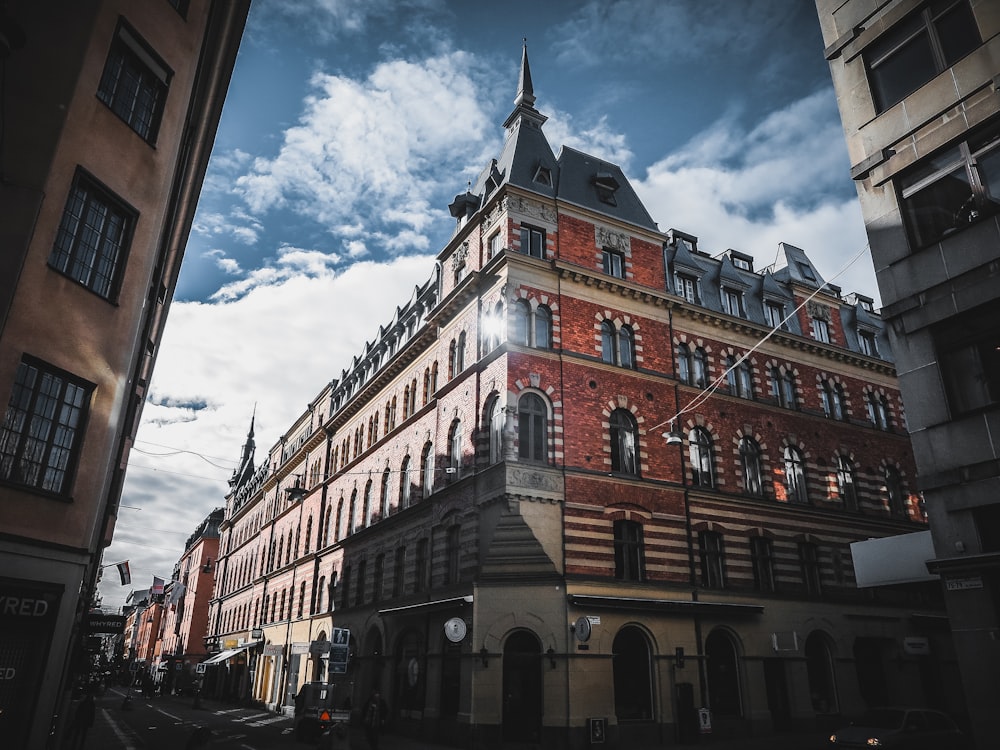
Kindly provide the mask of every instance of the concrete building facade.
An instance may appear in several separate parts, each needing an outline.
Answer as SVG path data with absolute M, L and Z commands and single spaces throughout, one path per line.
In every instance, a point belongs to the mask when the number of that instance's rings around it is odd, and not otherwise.
M 42 747 L 60 732 L 72 680 L 86 635 L 79 626 L 93 593 L 102 551 L 112 536 L 125 468 L 247 14 L 249 2 L 173 1 L 139 3 L 109 0 L 40 3 L 12 0 L 0 10 L 0 64 L 3 68 L 3 138 L 0 159 L 0 405 L 5 412 L 0 434 L 0 590 L 5 604 L 0 620 L 0 639 L 11 648 L 3 666 L 12 670 L 0 687 L 0 734 L 11 747 Z
M 871 704 L 920 700 L 947 707 L 956 676 L 936 584 L 908 584 L 865 593 L 855 587 L 851 543 L 926 528 L 889 341 L 872 301 L 827 283 L 802 249 L 782 244 L 774 267 L 755 269 L 752 256 L 733 249 L 709 255 L 689 233 L 659 230 L 618 166 L 564 146 L 556 157 L 543 133 L 525 51 L 503 151 L 449 207 L 457 225 L 432 274 L 343 372 L 310 400 L 308 408 L 257 466 L 252 430 L 227 499 L 210 621 L 221 657 L 235 664 L 216 685 L 219 692 L 289 711 L 302 682 L 322 680 L 357 707 L 379 685 L 395 729 L 469 748 L 535 743 L 553 748 L 692 740 L 705 728 L 727 737 L 833 724 Z
M 817 0 L 818 11 L 883 304 L 882 314 L 890 334 L 918 470 L 936 552 L 928 567 L 941 575 L 973 730 L 980 748 L 994 746 L 1000 727 L 996 704 L 1000 691 L 1000 381 L 1000 105 L 1000 4 L 986 0 L 929 3 L 905 0 Z

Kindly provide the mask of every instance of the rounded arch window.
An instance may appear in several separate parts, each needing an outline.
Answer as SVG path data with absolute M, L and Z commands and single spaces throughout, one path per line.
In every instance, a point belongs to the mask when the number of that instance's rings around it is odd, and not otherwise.
M 622 628 L 615 637 L 612 645 L 615 710 L 618 722 L 629 722 L 652 721 L 654 717 L 654 701 L 652 651 L 646 634 L 637 626 L 631 625 Z

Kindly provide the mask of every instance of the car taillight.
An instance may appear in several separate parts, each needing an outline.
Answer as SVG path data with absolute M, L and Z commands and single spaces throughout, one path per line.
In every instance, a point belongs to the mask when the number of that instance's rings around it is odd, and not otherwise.
M 330 715 L 328 711 L 325 710 L 321 712 L 319 717 L 320 721 L 324 722 L 328 722 L 330 719 Z

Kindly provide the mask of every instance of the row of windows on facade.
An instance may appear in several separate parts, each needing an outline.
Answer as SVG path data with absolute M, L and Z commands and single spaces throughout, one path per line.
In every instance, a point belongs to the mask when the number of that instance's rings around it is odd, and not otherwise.
M 391 514 L 392 472 L 387 467 L 383 472 L 378 502 L 375 498 L 375 483 L 369 479 L 363 491 L 359 518 L 358 489 L 352 491 L 349 501 L 342 497 L 336 504 L 336 515 L 331 507 L 326 509 L 322 527 L 316 529 L 315 545 L 321 549 L 379 521 Z M 543 462 L 547 460 L 548 411 L 542 397 L 529 392 L 520 399 L 518 407 L 518 457 L 523 460 Z M 637 476 L 641 473 L 638 458 L 638 425 L 630 411 L 618 408 L 609 417 L 610 462 L 612 472 Z M 703 427 L 695 427 L 688 434 L 689 480 L 694 487 L 717 488 L 719 482 L 716 452 L 711 435 Z M 810 504 L 806 464 L 801 448 L 789 445 L 782 450 L 782 487 L 786 502 Z M 762 449 L 755 439 L 744 435 L 739 442 L 740 476 L 744 493 L 754 497 L 765 497 L 767 493 Z M 828 498 L 836 498 L 846 510 L 860 511 L 857 471 L 849 457 L 836 455 L 834 472 L 824 479 Z M 270 571 L 290 564 L 300 556 L 299 527 L 280 535 L 261 551 L 259 571 Z M 880 500 L 892 515 L 907 515 L 907 497 L 899 470 L 890 464 L 882 467 Z M 506 412 L 500 399 L 495 399 L 490 414 L 490 459 L 500 461 Z M 405 457 L 400 465 L 397 509 L 407 508 L 411 501 L 412 483 L 409 457 Z M 422 455 L 422 495 L 426 497 L 433 491 L 435 470 L 432 444 L 427 442 Z M 451 461 L 456 467 L 461 461 L 461 422 L 456 420 L 452 427 Z M 244 558 L 233 573 L 240 586 L 253 579 L 253 567 L 248 556 Z M 314 540 L 313 518 L 310 514 L 306 524 L 304 554 L 309 554 Z
M 251 619 L 250 602 L 231 608 L 224 615 L 222 631 L 232 631 L 260 623 L 276 622 L 329 612 L 334 609 L 338 577 L 334 571 L 328 583 L 325 576 L 319 576 L 314 589 L 309 581 L 300 581 L 296 608 L 293 586 L 289 586 L 255 600 Z M 393 553 L 393 573 L 390 581 L 386 576 L 386 554 L 375 555 L 371 581 L 367 578 L 367 562 L 364 558 L 346 566 L 340 581 L 339 604 L 343 608 L 400 597 L 406 593 L 406 546 L 399 546 Z M 614 576 L 616 580 L 646 582 L 645 549 L 642 523 L 620 520 L 613 523 Z M 726 554 L 723 534 L 713 531 L 699 531 L 698 538 L 699 584 L 708 588 L 726 588 L 731 586 L 727 571 Z M 773 540 L 767 537 L 753 536 L 748 539 L 754 589 L 770 593 L 781 591 Z M 797 547 L 801 577 L 794 585 L 809 596 L 820 596 L 824 591 L 819 545 L 811 542 L 798 542 Z M 453 526 L 448 529 L 440 585 L 444 586 L 459 581 L 460 527 Z M 425 591 L 430 584 L 429 574 L 428 539 L 422 539 L 417 542 L 412 574 L 412 592 Z M 832 576 L 838 585 L 846 584 L 845 568 L 847 564 L 839 550 L 833 550 Z
M 732 316 L 747 319 L 748 315 L 745 300 L 745 294 L 742 290 L 724 286 L 719 289 L 723 312 Z M 685 273 L 675 272 L 673 275 L 675 292 L 691 303 L 701 305 L 702 299 L 700 279 Z M 788 330 L 787 315 L 784 303 L 771 299 L 764 299 L 763 304 L 764 320 L 772 330 Z M 877 341 L 877 331 L 860 326 L 856 331 L 859 346 L 862 353 L 872 357 L 880 357 Z M 810 334 L 813 339 L 822 343 L 835 343 L 829 320 L 813 316 L 810 320 Z
M 75 467 L 78 435 L 94 385 L 25 355 L 18 368 L 0 439 L 0 478 L 56 494 L 67 494 L 70 475 Z M 53 247 L 48 259 L 48 265 L 106 300 L 115 297 L 138 213 L 82 169 L 78 168 L 71 184 Z M 155 141 L 172 72 L 123 18 L 117 27 L 97 90 L 97 98 L 151 145 Z

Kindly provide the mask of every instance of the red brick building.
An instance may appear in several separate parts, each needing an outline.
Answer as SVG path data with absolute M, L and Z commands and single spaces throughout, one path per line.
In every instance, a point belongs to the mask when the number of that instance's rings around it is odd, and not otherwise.
M 397 729 L 477 748 L 530 741 L 548 747 L 584 747 L 598 731 L 611 742 L 672 741 L 697 736 L 702 716 L 717 734 L 765 733 L 793 725 L 816 727 L 874 703 L 946 702 L 954 670 L 934 584 L 910 584 L 863 592 L 855 586 L 851 543 L 925 528 L 892 360 L 881 321 L 870 300 L 829 285 L 801 249 L 782 244 L 773 267 L 755 270 L 752 257 L 732 249 L 712 256 L 682 231 L 660 232 L 618 166 L 566 147 L 556 157 L 545 138 L 525 55 L 503 151 L 450 207 L 457 226 L 433 273 L 345 370 L 322 391 L 257 468 L 249 440 L 225 510 L 211 626 L 235 659 L 251 648 L 251 629 L 264 631 L 258 659 L 227 689 L 277 707 L 289 707 L 302 681 L 325 680 L 358 704 L 379 684 Z M 351 660 L 345 672 L 329 640 L 349 629 Z

